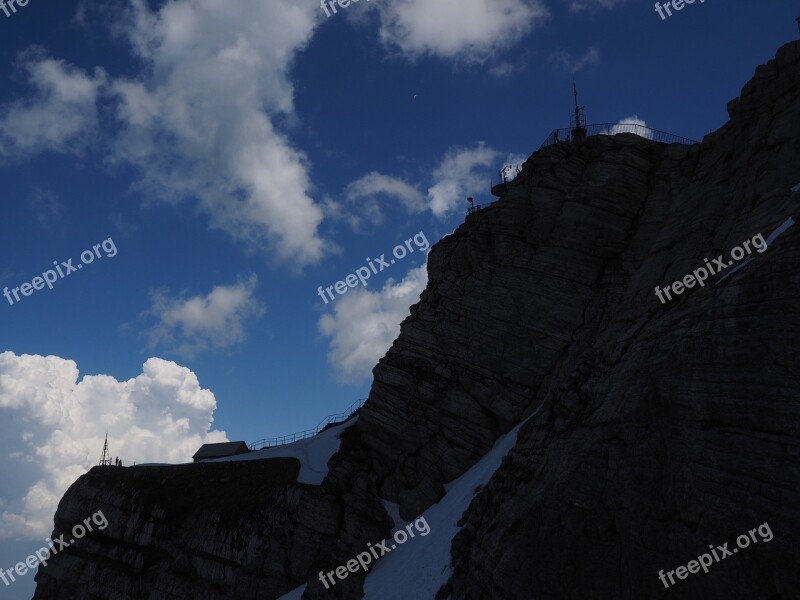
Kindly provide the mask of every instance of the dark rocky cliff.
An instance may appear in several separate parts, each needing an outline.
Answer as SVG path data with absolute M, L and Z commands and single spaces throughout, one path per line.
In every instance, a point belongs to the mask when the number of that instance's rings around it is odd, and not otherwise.
M 89 535 L 39 569 L 35 599 L 275 598 L 308 581 L 305 598 L 360 598 L 363 578 L 354 574 L 327 592 L 315 573 L 343 563 L 390 532 L 391 522 L 380 500 L 399 503 L 402 519 L 411 519 L 443 497 L 446 484 L 467 470 L 502 435 L 535 411 L 490 483 L 477 493 L 451 546 L 452 575 L 439 598 L 555 599 L 736 598 L 786 600 L 798 597 L 800 549 L 800 364 L 797 341 L 800 330 L 800 230 L 794 225 L 745 267 L 722 280 L 720 275 L 662 305 L 653 293 L 761 232 L 764 238 L 799 209 L 800 194 L 789 189 L 800 181 L 800 42 L 785 45 L 729 105 L 730 122 L 695 146 L 659 144 L 628 134 L 548 147 L 532 155 L 501 201 L 470 216 L 458 230 L 434 246 L 428 259 L 429 285 L 403 324 L 400 336 L 374 370 L 374 385 L 356 424 L 348 429 L 322 486 L 296 484 L 297 461 L 290 459 L 138 469 L 95 468 L 76 482 L 64 496 L 55 518 L 56 536 L 87 515 L 103 509 L 109 528 Z M 657 576 L 693 559 L 767 522 L 775 535 L 666 589 Z

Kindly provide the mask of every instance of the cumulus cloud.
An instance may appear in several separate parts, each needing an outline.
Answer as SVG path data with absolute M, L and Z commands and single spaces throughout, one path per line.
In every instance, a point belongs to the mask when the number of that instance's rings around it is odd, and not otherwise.
M 67 153 L 81 151 L 97 129 L 99 95 L 111 107 L 107 118 L 116 126 L 108 140 L 113 150 L 108 158 L 113 164 L 132 165 L 140 172 L 139 190 L 151 197 L 170 202 L 191 201 L 213 226 L 238 240 L 247 248 L 299 268 L 319 261 L 327 247 L 317 231 L 323 219 L 323 209 L 311 198 L 308 160 L 274 124 L 275 118 L 294 118 L 293 87 L 288 75 L 294 57 L 309 41 L 320 19 L 318 5 L 282 0 L 254 3 L 248 0 L 173 0 L 151 10 L 145 0 L 132 0 L 113 30 L 128 41 L 142 69 L 134 76 L 109 80 L 101 68 L 93 76 L 63 61 L 41 57 L 41 51 L 28 52 L 23 58 L 34 93 L 29 97 L 0 108 L 0 157 L 23 157 L 47 150 Z M 79 23 L 87 20 L 87 11 L 106 11 L 83 3 L 76 17 Z
M 433 173 L 434 184 L 429 188 L 427 193 L 430 210 L 438 217 L 442 217 L 460 207 L 466 208 L 465 200 L 467 196 L 473 196 L 487 188 L 489 177 L 494 172 L 500 153 L 481 142 L 472 148 L 459 148 L 451 149 L 445 156 Z
M 357 384 L 369 378 L 373 368 L 386 352 L 399 334 L 401 321 L 410 314 L 410 306 L 417 302 L 427 283 L 427 264 L 409 271 L 405 278 L 398 283 L 389 278 L 380 291 L 373 292 L 357 287 L 335 301 L 333 314 L 326 314 L 318 322 L 319 331 L 330 339 L 329 363 L 334 368 L 337 379 L 343 382 Z
M 115 17 L 114 32 L 127 41 L 140 69 L 133 75 L 110 78 L 99 68 L 91 75 L 62 61 L 31 54 L 26 63 L 35 94 L 8 106 L 0 120 L 0 156 L 31 154 L 45 149 L 63 152 L 79 151 L 98 129 L 98 99 L 102 99 L 105 141 L 112 147 L 107 159 L 113 164 L 134 167 L 138 175 L 137 189 L 153 200 L 189 204 L 207 219 L 210 226 L 225 232 L 251 250 L 300 269 L 337 249 L 318 232 L 324 216 L 337 213 L 332 203 L 312 199 L 308 159 L 277 124 L 294 121 L 294 88 L 289 75 L 294 58 L 306 47 L 324 17 L 317 4 L 283 0 L 255 3 L 245 0 L 172 0 L 153 8 L 144 0 L 131 0 L 127 9 Z M 458 62 L 493 60 L 549 15 L 541 0 L 395 0 L 370 7 L 379 14 L 381 40 L 408 57 L 432 55 Z M 421 199 L 413 185 L 373 172 L 345 193 L 364 200 L 366 219 L 379 220 L 383 217 L 377 199 L 382 194 L 416 210 Z M 436 213 L 446 212 L 454 200 L 444 184 L 432 189 Z M 87 23 L 87 12 L 105 10 L 83 3 L 76 20 Z M 500 63 L 491 71 L 498 75 L 510 73 L 508 63 Z
M 81 153 L 96 132 L 98 124 L 97 100 L 107 80 L 105 72 L 99 68 L 91 75 L 62 61 L 46 57 L 39 48 L 20 54 L 21 67 L 27 74 L 27 80 L 33 90 L 31 95 L 23 100 L 18 100 L 0 107 L 0 159 L 25 158 L 44 151 L 53 151 L 65 153 Z
M 544 4 L 538 0 L 407 0 L 394 0 L 376 5 L 381 20 L 380 37 L 383 43 L 412 59 L 426 54 L 468 63 L 481 62 L 495 57 L 497 53 L 514 45 L 536 25 L 546 20 L 549 14 Z
M 145 187 L 163 199 L 192 199 L 213 225 L 257 251 L 267 247 L 278 260 L 300 267 L 317 262 L 323 256 L 324 244 L 317 231 L 324 215 L 320 206 L 311 198 L 307 159 L 273 123 L 275 116 L 293 116 L 293 87 L 288 77 L 292 59 L 309 42 L 319 17 L 319 5 L 283 0 L 253 3 L 246 0 L 173 0 L 152 11 L 143 0 L 133 0 L 126 32 L 132 48 L 147 67 L 137 78 L 115 80 L 112 87 L 122 128 L 115 147 L 114 160 L 139 166 Z
M 158 323 L 147 332 L 151 348 L 162 345 L 183 357 L 193 357 L 197 352 L 211 348 L 224 348 L 243 341 L 245 337 L 245 321 L 263 316 L 266 308 L 253 296 L 258 280 L 254 274 L 247 279 L 229 286 L 216 286 L 208 294 L 189 297 L 170 298 L 162 289 L 151 293 L 152 307 L 144 314 L 155 316 Z
M 142 373 L 125 382 L 106 375 L 84 376 L 80 382 L 77 363 L 55 356 L 17 355 L 12 352 L 0 353 L 0 452 L 5 458 L 0 464 L 0 476 L 6 483 L 0 493 L 0 538 L 34 539 L 49 534 L 53 528 L 52 519 L 59 500 L 74 481 L 99 461 L 106 431 L 112 455 L 128 461 L 145 462 L 188 462 L 193 453 L 204 443 L 228 441 L 224 431 L 211 430 L 216 401 L 211 391 L 201 388 L 195 374 L 188 369 L 166 360 L 151 358 L 144 363 Z
M 0 121 L 0 156 L 23 156 L 45 150 L 78 152 L 98 130 L 98 99 L 103 100 L 110 163 L 134 167 L 139 174 L 137 189 L 153 200 L 191 204 L 215 227 L 239 241 L 250 251 L 258 252 L 299 269 L 316 262 L 337 247 L 321 238 L 319 230 L 323 217 L 338 214 L 330 201 L 316 202 L 312 197 L 308 158 L 275 123 L 296 120 L 290 70 L 295 56 L 306 47 L 324 17 L 316 4 L 281 0 L 253 4 L 247 0 L 173 0 L 153 8 L 144 0 L 131 0 L 127 9 L 115 17 L 114 32 L 128 42 L 140 68 L 134 75 L 110 78 L 99 67 L 92 75 L 62 61 L 28 53 L 25 64 L 35 94 L 6 106 Z M 379 12 L 381 40 L 408 57 L 434 55 L 459 62 L 485 61 L 515 43 L 549 15 L 541 0 L 394 0 L 369 9 Z M 383 218 L 378 196 L 393 198 L 409 209 L 417 210 L 423 196 L 407 182 L 372 172 L 345 192 L 364 203 L 364 220 L 378 222 Z M 76 15 L 77 22 L 87 22 L 89 12 L 106 10 L 84 2 Z M 437 211 L 446 210 L 447 195 L 441 187 L 434 189 Z M 508 63 L 500 63 L 492 72 L 509 73 Z
M 572 54 L 565 50 L 555 53 L 550 56 L 550 62 L 557 65 L 570 73 L 577 73 L 589 64 L 598 64 L 600 60 L 599 52 L 591 46 L 582 57 L 575 59 Z

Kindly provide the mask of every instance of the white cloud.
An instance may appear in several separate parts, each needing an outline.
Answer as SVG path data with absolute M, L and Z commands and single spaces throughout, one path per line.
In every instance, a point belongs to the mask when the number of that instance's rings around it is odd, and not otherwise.
M 320 21 L 319 5 L 282 0 L 254 3 L 248 0 L 171 0 L 153 12 L 144 0 L 133 0 L 111 29 L 128 40 L 142 70 L 133 76 L 108 81 L 101 68 L 92 76 L 60 60 L 42 58 L 36 49 L 22 56 L 35 94 L 2 108 L 0 120 L 0 157 L 22 157 L 44 151 L 79 152 L 97 131 L 97 97 L 112 101 L 109 117 L 114 133 L 104 132 L 112 146 L 111 163 L 137 166 L 141 176 L 138 187 L 149 197 L 171 202 L 192 201 L 214 226 L 253 250 L 299 269 L 320 260 L 327 248 L 318 231 L 324 215 L 321 207 L 311 198 L 308 160 L 274 124 L 275 117 L 295 119 L 289 70 L 295 55 L 307 45 Z M 106 9 L 82 4 L 76 14 L 77 22 L 87 22 L 87 9 L 108 15 Z
M 377 225 L 383 223 L 384 215 L 377 197 L 381 196 L 397 199 L 407 212 L 414 213 L 427 209 L 440 218 L 460 208 L 466 209 L 466 197 L 477 196 L 487 189 L 491 177 L 497 180 L 499 167 L 509 165 L 508 180 L 516 176 L 516 168 L 524 163 L 528 156 L 516 153 L 509 153 L 501 165 L 501 153 L 480 142 L 471 148 L 450 148 L 431 174 L 431 185 L 427 191 L 427 197 L 423 196 L 418 186 L 396 177 L 373 172 L 349 184 L 345 192 L 347 203 L 336 202 L 328 197 L 324 201 L 326 217 L 338 221 L 345 221 L 355 230 L 360 230 L 366 222 Z
M 417 302 L 427 283 L 427 264 L 409 271 L 404 279 L 398 283 L 390 278 L 380 291 L 373 292 L 359 288 L 349 290 L 347 294 L 336 299 L 333 314 L 325 314 L 318 322 L 319 331 L 330 339 L 329 362 L 336 372 L 337 379 L 349 383 L 360 383 L 371 376 L 372 369 L 387 351 L 399 333 L 402 320 L 410 314 L 409 307 Z
M 153 306 L 145 313 L 155 316 L 159 322 L 148 331 L 151 348 L 159 344 L 166 345 L 170 350 L 184 357 L 192 357 L 199 351 L 211 348 L 224 348 L 243 341 L 245 337 L 245 323 L 248 319 L 261 317 L 265 311 L 264 306 L 253 296 L 258 280 L 254 274 L 247 279 L 230 286 L 216 286 L 206 296 L 198 295 L 188 298 L 169 298 L 163 291 L 157 291 L 152 294 Z
M 115 160 L 140 166 L 146 189 L 167 200 L 193 199 L 212 224 L 256 251 L 267 247 L 278 260 L 300 267 L 317 262 L 326 250 L 317 230 L 323 218 L 322 208 L 311 199 L 307 159 L 273 123 L 274 116 L 293 116 L 293 87 L 288 77 L 292 59 L 309 42 L 319 18 L 319 5 L 282 0 L 255 3 L 245 0 L 176 0 L 161 5 L 160 10 L 152 12 L 143 0 L 133 0 L 127 33 L 134 50 L 147 67 L 137 78 L 115 81 L 112 88 L 118 101 L 117 116 L 124 128 L 116 143 Z
M 96 102 L 106 82 L 105 72 L 98 68 L 92 76 L 60 60 L 44 57 L 39 49 L 35 49 L 20 55 L 21 66 L 27 73 L 29 83 L 34 90 L 32 96 L 0 107 L 0 158 L 24 158 L 45 151 L 53 151 L 67 153 L 81 153 L 97 131 L 98 117 Z
M 610 135 L 615 135 L 619 133 L 634 133 L 642 137 L 649 139 L 653 139 L 653 134 L 647 129 L 642 129 L 647 127 L 646 123 L 635 115 L 623 119 L 603 133 Z
M 431 55 L 463 62 L 480 62 L 495 57 L 497 53 L 514 45 L 537 24 L 546 20 L 549 14 L 544 4 L 539 0 L 392 0 L 375 6 L 381 18 L 380 38 L 387 46 L 395 48 L 411 59 L 424 55 Z
M 255 251 L 297 268 L 316 263 L 336 246 L 322 239 L 319 228 L 325 215 L 336 214 L 335 208 L 312 198 L 308 158 L 275 123 L 296 120 L 290 70 L 294 59 L 306 46 L 325 17 L 317 4 L 280 0 L 256 3 L 245 0 L 171 0 L 152 10 L 146 0 L 133 0 L 111 28 L 129 42 L 140 69 L 136 74 L 109 80 L 100 68 L 92 76 L 59 60 L 32 58 L 27 63 L 36 95 L 7 106 L 7 114 L 0 118 L 0 155 L 33 153 L 45 149 L 68 152 L 81 149 L 97 130 L 97 99 L 102 95 L 109 127 L 103 130 L 111 146 L 110 163 L 135 167 L 140 175 L 137 188 L 147 197 L 161 201 L 192 204 L 215 227 Z M 514 44 L 549 15 L 541 0 L 397 0 L 373 5 L 380 15 L 382 40 L 410 57 L 431 54 L 462 63 L 496 59 L 497 53 Z M 421 200 L 415 188 L 405 182 L 375 173 L 360 183 L 415 209 Z M 455 206 L 454 192 L 473 187 L 474 179 L 461 185 L 442 175 L 442 184 L 428 190 L 433 210 L 440 215 Z M 374 196 L 363 196 L 366 218 L 379 221 L 383 214 Z M 87 23 L 87 11 L 102 10 L 83 3 L 75 18 Z M 493 73 L 509 73 L 506 63 L 499 63 Z
M 471 148 L 450 148 L 431 175 L 432 183 L 427 192 L 427 199 L 423 196 L 418 187 L 398 178 L 373 172 L 348 185 L 346 195 L 349 205 L 356 205 L 352 209 L 329 198 L 325 200 L 326 216 L 334 220 L 347 221 L 353 229 L 359 230 L 366 221 L 377 225 L 383 222 L 383 212 L 375 196 L 383 196 L 397 199 L 406 211 L 413 213 L 428 209 L 440 219 L 458 208 L 466 208 L 465 197 L 478 195 L 487 188 L 490 177 L 498 178 L 497 171 L 500 167 L 501 153 L 480 142 Z M 512 180 L 517 168 L 528 159 L 526 155 L 509 153 L 503 165 L 511 165 L 508 178 Z
M 550 62 L 558 65 L 565 70 L 571 73 L 577 73 L 589 64 L 598 64 L 600 60 L 599 52 L 591 46 L 584 55 L 580 59 L 575 59 L 572 54 L 565 50 L 555 53 L 550 56 Z
M 482 142 L 473 148 L 461 148 L 451 149 L 446 155 L 438 167 L 434 170 L 433 177 L 434 183 L 428 190 L 429 209 L 439 218 L 461 207 L 466 209 L 466 196 L 475 196 L 488 188 L 490 175 L 495 172 L 496 163 L 500 155 L 498 151 L 487 147 Z M 491 172 L 487 169 L 492 166 Z
M 0 518 L 0 538 L 34 539 L 52 532 L 52 518 L 59 500 L 74 481 L 99 461 L 106 431 L 112 456 L 139 462 L 187 462 L 202 443 L 227 441 L 226 433 L 210 429 L 217 400 L 210 391 L 201 388 L 195 374 L 185 367 L 157 358 L 148 358 L 140 375 L 127 381 L 119 381 L 107 375 L 85 376 L 80 382 L 76 362 L 55 356 L 22 355 L 6 352 L 0 354 L 0 445 L 6 457 L 13 454 L 26 465 L 22 471 L 18 465 L 0 461 L 0 476 L 5 481 Z
M 384 195 L 396 198 L 408 212 L 419 212 L 425 208 L 424 201 L 421 193 L 418 189 L 400 178 L 384 175 L 376 172 L 372 172 L 348 185 L 346 192 L 348 200 L 354 201 L 379 195 Z
M 408 213 L 415 213 L 424 211 L 426 206 L 423 194 L 419 189 L 400 178 L 386 175 L 373 171 L 350 183 L 345 190 L 344 194 L 347 201 L 346 205 L 328 199 L 324 201 L 326 216 L 335 220 L 345 220 L 353 230 L 362 230 L 365 224 L 378 225 L 384 223 L 384 211 L 381 207 L 380 201 L 398 204 Z

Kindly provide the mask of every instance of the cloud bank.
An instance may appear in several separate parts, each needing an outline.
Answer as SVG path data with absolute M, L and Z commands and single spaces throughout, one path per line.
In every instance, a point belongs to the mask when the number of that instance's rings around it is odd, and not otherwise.
M 0 496 L 0 538 L 31 539 L 46 536 L 52 531 L 53 519 L 58 502 L 71 484 L 99 461 L 106 431 L 112 456 L 139 462 L 187 462 L 202 443 L 228 441 L 225 432 L 211 429 L 216 402 L 213 393 L 200 387 L 197 376 L 188 369 L 166 360 L 151 358 L 144 363 L 141 375 L 127 381 L 119 381 L 107 375 L 87 376 L 80 380 L 76 362 L 54 356 L 21 355 L 0 352 L 0 454 L 0 477 L 4 482 Z

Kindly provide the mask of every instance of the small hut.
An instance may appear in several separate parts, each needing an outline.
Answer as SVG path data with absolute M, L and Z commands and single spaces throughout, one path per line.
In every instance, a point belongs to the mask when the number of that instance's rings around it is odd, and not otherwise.
M 198 462 L 203 460 L 227 457 L 244 454 L 251 452 L 244 441 L 236 441 L 234 442 L 215 443 L 205 444 L 193 455 L 193 462 Z

